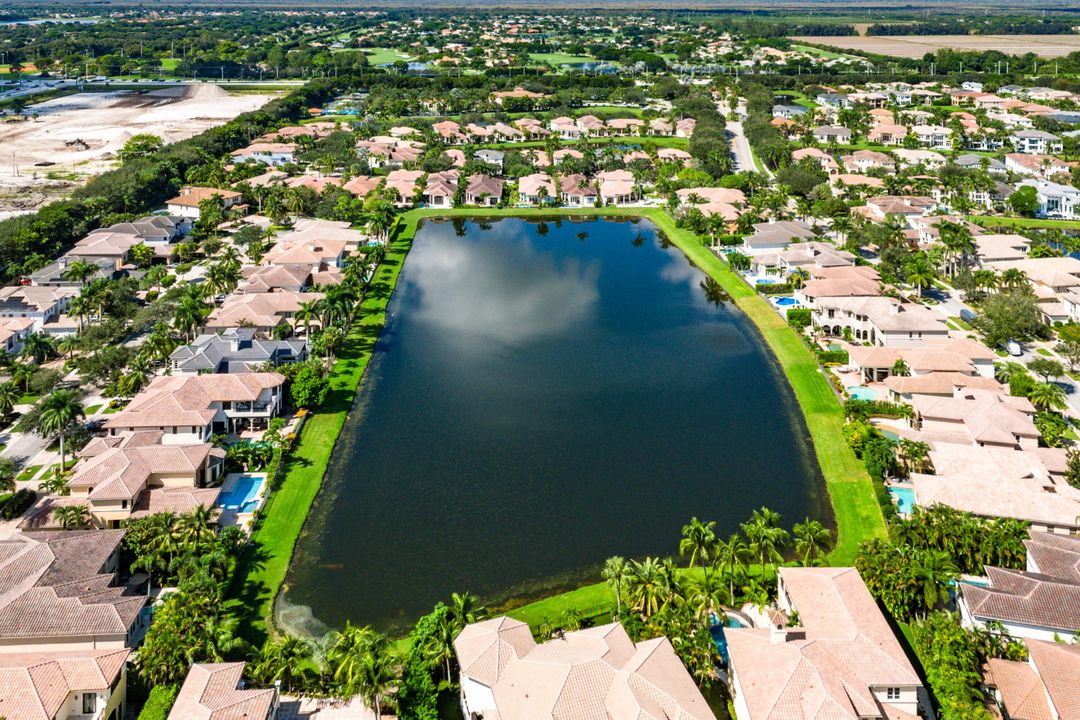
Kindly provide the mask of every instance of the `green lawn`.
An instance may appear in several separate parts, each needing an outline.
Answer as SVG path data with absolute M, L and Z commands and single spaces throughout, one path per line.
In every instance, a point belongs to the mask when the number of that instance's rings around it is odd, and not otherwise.
M 408 61 L 414 57 L 389 48 L 370 48 L 364 50 L 370 65 L 376 66 L 399 61 Z
M 43 466 L 40 464 L 38 465 L 34 465 L 24 468 L 17 477 L 17 481 L 22 482 L 28 481 L 32 479 Z
M 101 407 L 101 404 L 94 404 L 96 405 L 91 405 L 84 408 L 84 411 L 87 416 L 90 416 L 97 412 Z
M 160 64 L 162 69 L 169 71 L 174 71 L 180 62 L 181 58 L 174 58 L 163 58 Z
M 558 67 L 562 65 L 574 65 L 592 62 L 597 62 L 596 58 L 590 56 L 578 55 L 573 55 L 562 53 L 529 53 L 529 57 L 533 60 L 537 62 L 545 63 L 554 67 Z
M 822 57 L 827 59 L 850 58 L 854 58 L 854 56 L 846 55 L 842 53 L 805 45 L 793 44 L 790 49 L 804 52 Z
M 968 331 L 973 330 L 972 326 L 961 318 L 957 316 L 951 316 L 947 319 L 953 323 L 960 329 Z
M 1055 220 L 1051 219 L 1004 217 L 990 216 L 968 216 L 967 220 L 984 227 L 1015 227 L 1037 229 L 1047 229 L 1080 230 L 1080 221 Z
M 326 467 L 384 323 L 386 309 L 411 242 L 415 226 L 414 220 L 394 242 L 378 272 L 367 297 L 361 305 L 360 314 L 342 347 L 331 374 L 331 391 L 323 407 L 308 418 L 279 482 L 274 488 L 231 585 L 226 607 L 238 618 L 247 638 L 257 644 L 265 634 L 276 597 L 284 582 L 294 549 L 311 506 L 321 486 Z

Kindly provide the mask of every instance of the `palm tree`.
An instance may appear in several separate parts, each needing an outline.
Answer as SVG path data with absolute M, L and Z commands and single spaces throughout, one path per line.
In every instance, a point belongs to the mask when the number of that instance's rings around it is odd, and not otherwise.
M 1009 290 L 1015 290 L 1025 287 L 1029 284 L 1029 280 L 1024 272 L 1018 268 L 1009 268 L 1002 272 L 999 281 L 1002 287 Z
M 91 278 L 98 274 L 100 268 L 97 264 L 90 263 L 80 259 L 75 259 L 63 273 L 63 278 L 81 285 Z
M 907 470 L 909 475 L 913 470 L 919 472 L 923 471 L 929 452 L 929 446 L 926 442 L 920 441 L 915 441 L 905 438 L 900 440 L 899 447 L 900 455 Z
M 195 548 L 211 541 L 215 536 L 215 532 L 210 526 L 213 519 L 213 510 L 204 505 L 200 505 L 177 517 L 172 527 L 172 533 L 174 538 L 179 545 L 184 547 Z
M 63 530 L 76 530 L 85 529 L 90 526 L 90 514 L 86 505 L 81 505 L 62 506 L 53 510 L 53 515 Z
M 260 650 L 258 663 L 254 666 L 253 674 L 260 682 L 268 685 L 279 681 L 284 685 L 287 692 L 291 692 L 298 677 L 302 678 L 301 665 L 312 656 L 312 649 L 310 644 L 303 640 L 290 635 L 286 635 L 275 641 L 268 639 Z
M 796 550 L 803 556 L 803 567 L 809 567 L 828 543 L 831 537 L 831 532 L 818 521 L 807 518 L 804 523 L 795 523 L 793 530 Z
M 617 603 L 617 616 L 621 617 L 622 591 L 623 587 L 630 579 L 633 572 L 632 567 L 622 556 L 612 556 L 605 561 L 601 576 L 615 592 Z
M 344 690 L 355 692 L 361 671 L 359 665 L 368 645 L 374 640 L 376 633 L 369 627 L 354 626 L 347 621 L 345 629 L 334 633 L 327 651 L 327 661 L 331 668 L 334 681 Z
M 32 415 L 33 430 L 43 436 L 59 435 L 61 468 L 66 470 L 66 463 L 65 440 L 67 432 L 73 424 L 85 417 L 85 410 L 78 392 L 70 389 L 57 389 L 47 396 L 39 403 L 36 414 Z
M 1067 408 L 1066 394 L 1061 386 L 1053 383 L 1035 383 L 1029 392 L 1028 397 L 1035 406 L 1045 411 L 1058 410 L 1063 410 Z
M 21 356 L 33 359 L 39 365 L 57 354 L 55 340 L 44 333 L 33 333 L 25 338 L 21 352 Z
M 467 592 L 459 594 L 455 592 L 451 594 L 451 614 L 459 630 L 464 629 L 465 625 L 476 622 L 484 616 L 486 610 L 478 605 L 476 597 Z
M 383 697 L 396 682 L 395 661 L 390 644 L 383 636 L 377 634 L 362 657 L 356 690 L 374 712 L 376 720 L 381 719 L 381 705 Z
M 633 561 L 633 571 L 628 588 L 628 593 L 636 609 L 640 611 L 646 618 L 659 611 L 662 599 L 665 594 L 660 564 L 655 558 L 648 557 L 643 561 Z
M 66 496 L 70 495 L 69 482 L 71 471 L 62 471 L 58 466 L 52 474 L 39 481 L 38 486 L 40 490 L 58 496 Z
M 788 532 L 779 526 L 781 515 L 763 506 L 758 510 L 754 510 L 749 521 L 741 525 L 742 530 L 747 536 L 751 550 L 758 558 L 763 570 L 767 559 L 775 574 L 775 566 L 782 560 L 781 549 L 785 543 L 788 536 Z
M 310 337 L 310 326 L 312 321 L 318 319 L 319 315 L 319 301 L 300 301 L 298 307 L 294 315 L 295 322 L 303 323 L 305 337 Z
M 919 586 L 919 590 L 922 595 L 924 606 L 923 616 L 943 602 L 948 601 L 948 586 L 950 581 L 955 580 L 958 574 L 955 566 L 949 555 L 945 551 L 931 549 L 922 551 L 918 556 L 915 568 L 915 573 Z
M 727 541 L 718 541 L 717 547 L 715 551 L 715 562 L 721 574 L 727 576 L 729 588 L 729 603 L 734 605 L 734 587 L 736 572 L 744 569 L 749 552 L 749 547 L 743 537 L 738 534 L 732 534 Z
M 890 371 L 890 375 L 904 377 L 910 376 L 911 372 L 910 366 L 908 364 L 901 356 L 893 364 Z
M 8 381 L 0 383 L 0 414 L 5 420 L 11 414 L 21 395 L 14 381 Z
M 922 297 L 923 290 L 928 287 L 932 287 L 936 274 L 932 264 L 924 253 L 912 257 L 904 267 L 904 275 L 907 283 L 916 289 L 918 297 Z
M 690 523 L 683 526 L 679 550 L 680 555 L 690 555 L 689 565 L 693 566 L 696 560 L 700 562 L 706 581 L 708 577 L 708 565 L 711 561 L 717 541 L 714 529 L 716 524 L 714 521 L 703 523 L 693 516 Z

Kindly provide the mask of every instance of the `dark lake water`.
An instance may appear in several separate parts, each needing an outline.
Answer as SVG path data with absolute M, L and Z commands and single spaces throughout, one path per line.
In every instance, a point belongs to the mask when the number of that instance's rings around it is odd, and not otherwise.
M 488 604 L 573 586 L 597 578 L 597 565 L 611 555 L 675 554 L 681 527 L 692 515 L 716 521 L 726 537 L 761 504 L 782 513 L 786 525 L 823 514 L 823 489 L 806 430 L 789 388 L 750 321 L 732 305 L 715 305 L 702 287 L 705 277 L 675 248 L 665 248 L 652 224 L 590 220 L 545 222 L 504 219 L 488 223 L 427 221 L 418 233 L 389 309 L 391 316 L 334 454 L 323 490 L 314 506 L 290 574 L 286 606 L 308 606 L 316 619 L 334 628 L 348 621 L 385 628 L 409 623 L 454 591 L 476 593 Z

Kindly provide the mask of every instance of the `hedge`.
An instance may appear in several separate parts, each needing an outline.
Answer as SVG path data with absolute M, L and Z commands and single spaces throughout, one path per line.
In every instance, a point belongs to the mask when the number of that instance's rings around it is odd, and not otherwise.
M 160 685 L 152 688 L 147 700 L 138 716 L 138 720 L 166 720 L 175 701 L 177 690 L 174 686 Z
M 793 289 L 791 283 L 771 283 L 769 284 L 757 284 L 756 287 L 757 291 L 763 294 L 769 295 L 782 294 L 787 294 L 791 293 Z
M 0 509 L 0 518 L 7 520 L 11 520 L 21 515 L 36 501 L 37 495 L 34 491 L 28 488 L 23 488 L 5 501 Z
M 788 323 L 792 326 L 800 330 L 804 329 L 811 324 L 812 318 L 812 311 L 808 308 L 791 308 L 787 310 L 786 317 Z
M 849 362 L 849 353 L 845 350 L 819 350 L 817 354 L 818 361 L 823 364 L 843 365 Z

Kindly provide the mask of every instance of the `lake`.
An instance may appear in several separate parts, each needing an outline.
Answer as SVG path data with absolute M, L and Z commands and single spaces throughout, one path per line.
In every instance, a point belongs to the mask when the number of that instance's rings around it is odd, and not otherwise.
M 705 276 L 647 222 L 582 219 L 567 220 L 426 221 L 418 231 L 389 308 L 389 318 L 298 546 L 284 600 L 289 625 L 342 627 L 346 620 L 385 629 L 406 626 L 452 592 L 471 591 L 489 605 L 513 598 L 535 597 L 598 579 L 598 564 L 613 553 L 634 557 L 676 553 L 681 527 L 692 515 L 716 521 L 725 537 L 762 504 L 782 513 L 786 525 L 826 513 L 823 486 L 808 434 L 790 389 L 752 323 L 733 305 L 720 303 L 703 287 Z

